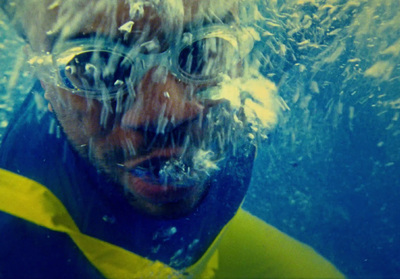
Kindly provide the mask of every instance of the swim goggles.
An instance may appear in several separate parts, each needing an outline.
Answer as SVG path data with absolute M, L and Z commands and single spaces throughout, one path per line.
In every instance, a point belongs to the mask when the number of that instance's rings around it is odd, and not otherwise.
M 158 42 L 154 40 L 131 46 L 126 46 L 120 42 L 112 41 L 108 38 L 101 37 L 76 39 L 55 44 L 52 52 L 44 55 L 33 55 L 28 62 L 37 68 L 37 73 L 39 78 L 49 82 L 55 82 L 57 86 L 68 90 L 75 94 L 94 99 L 114 98 L 119 92 L 135 85 L 141 80 L 145 73 L 154 67 L 166 69 L 179 80 L 187 83 L 202 84 L 215 82 L 221 74 L 229 74 L 237 70 L 240 63 L 249 53 L 253 47 L 253 38 L 246 29 L 225 25 L 215 25 L 199 29 L 194 32 L 183 33 L 182 37 L 178 39 L 178 43 L 171 46 L 165 50 L 160 50 Z M 162 74 L 158 73 L 161 79 Z

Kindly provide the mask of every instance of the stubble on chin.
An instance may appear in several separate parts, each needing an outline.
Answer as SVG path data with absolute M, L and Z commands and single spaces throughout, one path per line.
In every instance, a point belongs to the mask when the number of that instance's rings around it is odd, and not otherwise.
M 196 187 L 194 193 L 184 199 L 173 202 L 151 202 L 142 197 L 141 197 L 129 190 L 128 183 L 129 185 L 129 173 L 123 174 L 122 184 L 125 196 L 132 207 L 143 214 L 150 216 L 154 218 L 168 218 L 170 219 L 179 218 L 193 212 L 205 197 L 207 194 L 210 187 L 210 183 L 208 180 L 203 182 Z

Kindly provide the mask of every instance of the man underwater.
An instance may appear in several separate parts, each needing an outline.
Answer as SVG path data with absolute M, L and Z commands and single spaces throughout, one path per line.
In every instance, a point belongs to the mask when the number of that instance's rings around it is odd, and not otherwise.
M 0 153 L 0 167 L 9 170 L 1 173 L 0 199 L 2 243 L 0 277 L 153 278 L 187 277 L 192 278 L 343 278 L 340 272 L 310 248 L 277 231 L 240 208 L 249 184 L 257 140 L 276 124 L 281 104 L 273 84 L 261 76 L 248 58 L 253 44 L 252 30 L 248 28 L 252 3 L 220 0 L 78 1 L 31 0 L 27 1 L 8 1 L 2 5 L 17 28 L 29 43 L 28 59 L 40 81 L 33 89 L 4 137 Z

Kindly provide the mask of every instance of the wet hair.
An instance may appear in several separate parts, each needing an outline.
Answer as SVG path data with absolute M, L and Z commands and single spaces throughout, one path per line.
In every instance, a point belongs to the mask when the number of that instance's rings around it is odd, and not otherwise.
M 33 39 L 28 35 L 33 31 L 38 31 L 34 25 L 39 25 L 40 21 L 46 20 L 46 13 L 50 11 L 49 7 L 60 4 L 59 1 L 51 0 L 0 0 L 0 9 L 2 9 L 7 16 L 11 24 L 15 29 L 19 35 L 27 41 L 28 38 Z M 216 12 L 221 4 L 220 0 L 203 0 L 204 4 L 203 5 L 195 4 L 199 7 L 200 13 L 205 12 L 210 12 L 210 16 L 218 17 Z M 164 9 L 163 12 L 168 13 L 170 12 L 168 7 L 176 6 L 177 5 L 172 5 L 174 1 L 165 0 L 161 0 L 157 7 L 162 7 L 159 9 Z M 220 20 L 224 22 L 238 21 L 232 18 L 228 20 L 226 18 L 233 17 L 230 11 L 228 15 L 224 15 Z M 68 0 L 60 3 L 63 4 L 70 1 L 75 5 L 79 5 L 87 2 L 86 1 L 82 2 L 78 0 Z M 38 24 L 30 24 L 31 14 L 35 14 Z M 183 5 L 191 1 L 197 2 L 197 0 L 182 0 Z M 136 0 L 127 0 L 124 2 L 128 3 L 138 1 Z M 216 21 L 217 19 L 209 18 L 210 21 Z M 249 0 L 245 3 L 252 2 L 255 0 Z M 155 0 L 146 0 L 150 3 Z M 165 3 L 167 5 L 161 5 L 161 3 Z M 214 7 L 210 11 L 209 11 L 210 7 Z M 239 4 L 243 6 L 243 3 Z M 36 36 L 39 33 L 35 33 Z M 174 20 L 176 20 L 175 16 Z

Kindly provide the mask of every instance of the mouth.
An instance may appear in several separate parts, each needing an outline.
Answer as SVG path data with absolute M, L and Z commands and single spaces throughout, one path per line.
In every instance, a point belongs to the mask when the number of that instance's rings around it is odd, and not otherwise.
M 225 161 L 223 160 L 228 147 L 230 133 L 222 125 L 226 123 L 223 119 L 215 123 L 206 117 L 183 124 L 166 134 L 162 135 L 154 135 L 152 130 L 146 130 L 144 134 L 152 141 L 147 148 L 139 149 L 145 153 L 136 154 L 137 157 L 120 161 L 119 166 L 123 172 L 122 183 L 128 195 L 133 195 L 137 203 L 142 202 L 149 206 L 153 205 L 160 206 L 187 203 L 192 204 L 206 193 L 211 180 L 217 173 Z M 215 112 L 211 114 L 213 118 L 217 116 Z M 225 118 L 231 116 L 225 113 Z M 221 138 L 226 136 L 228 140 Z
M 126 189 L 135 196 L 144 199 L 149 202 L 155 204 L 174 203 L 189 198 L 197 193 L 202 187 L 204 183 L 196 176 L 190 175 L 192 171 L 190 165 L 186 163 L 182 156 L 183 152 L 182 148 L 169 148 L 154 151 L 147 155 L 133 160 L 126 161 L 123 166 L 127 180 L 125 184 Z

